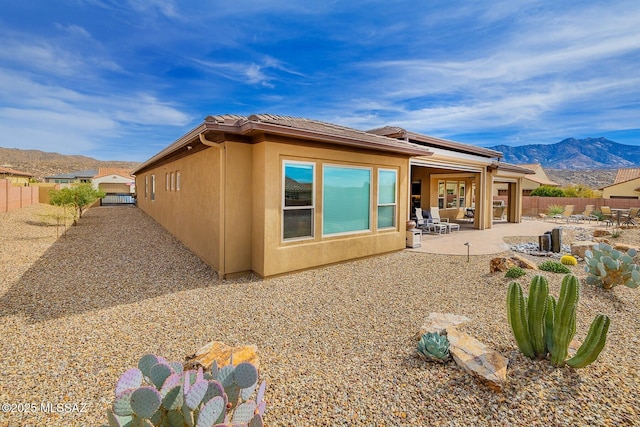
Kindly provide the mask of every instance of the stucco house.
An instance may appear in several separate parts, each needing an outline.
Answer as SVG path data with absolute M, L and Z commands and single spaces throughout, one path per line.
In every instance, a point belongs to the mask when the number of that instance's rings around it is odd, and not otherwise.
M 33 174 L 16 170 L 8 167 L 4 167 L 0 166 L 0 179 L 6 179 L 11 184 L 17 186 L 23 186 L 28 185 L 33 178 L 34 178 Z
M 45 177 L 45 182 L 59 184 L 63 187 L 76 183 L 91 183 L 95 189 L 103 191 L 108 194 L 135 194 L 135 180 L 130 171 L 122 168 L 97 168 L 99 169 L 86 170 L 50 176 Z
M 534 190 L 541 186 L 556 187 L 560 187 L 560 185 L 549 178 L 543 168 L 540 164 L 518 164 L 519 167 L 531 170 L 534 174 L 525 175 L 522 182 L 522 196 L 528 196 Z M 494 189 L 494 195 L 506 195 L 508 190 L 505 185 L 496 185 Z
M 640 168 L 624 168 L 622 169 L 618 169 L 614 183 L 601 189 L 603 198 L 608 199 L 618 198 L 621 199 L 640 199 Z
M 456 219 L 466 207 L 475 208 L 474 228 L 483 229 L 492 227 L 492 194 L 495 183 L 505 183 L 509 189 L 507 220 L 513 222 L 521 221 L 522 178 L 532 171 L 500 162 L 501 152 L 422 135 L 391 126 L 365 131 L 308 119 L 262 114 L 247 117 L 235 115 L 212 116 L 134 170 L 138 195 L 138 206 L 225 277 L 252 271 L 264 277 L 397 250 L 405 248 L 406 225 L 416 204 L 426 210 L 438 205 L 441 215 Z

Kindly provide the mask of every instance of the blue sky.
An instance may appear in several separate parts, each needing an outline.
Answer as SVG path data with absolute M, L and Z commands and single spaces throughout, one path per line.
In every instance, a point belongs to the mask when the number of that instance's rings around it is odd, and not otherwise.
M 43 2 L 3 0 L 0 18 L 0 146 L 87 155 L 104 160 L 146 160 L 211 115 L 268 113 L 306 117 L 365 130 L 390 124 L 429 135 L 482 146 L 554 143 L 569 137 L 606 137 L 621 143 L 640 145 L 640 11 L 637 0 L 623 1 L 428 1 L 236 0 L 232 1 L 124 0 L 54 0 Z

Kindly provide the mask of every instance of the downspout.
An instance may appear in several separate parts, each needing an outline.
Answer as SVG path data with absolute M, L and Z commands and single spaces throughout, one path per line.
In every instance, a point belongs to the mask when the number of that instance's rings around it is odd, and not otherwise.
M 220 213 L 221 222 L 220 225 L 222 232 L 222 248 L 219 247 L 221 259 L 219 268 L 222 272 L 221 277 L 223 280 L 226 276 L 226 211 L 227 207 L 226 176 L 226 169 L 227 163 L 226 154 L 226 150 L 224 150 L 224 159 L 221 154 L 221 159 L 223 166 L 223 172 L 220 177 L 222 181 L 220 186 L 222 193 L 223 207 Z M 209 147 L 213 147 L 221 151 L 221 144 L 206 139 L 203 132 L 198 134 L 200 142 L 204 145 Z

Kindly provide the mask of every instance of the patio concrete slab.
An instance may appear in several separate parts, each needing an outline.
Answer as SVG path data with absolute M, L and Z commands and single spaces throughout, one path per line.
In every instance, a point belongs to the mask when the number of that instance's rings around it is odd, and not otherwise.
M 531 236 L 537 241 L 538 236 L 557 227 L 587 228 L 587 229 L 604 227 L 603 223 L 590 222 L 592 223 L 559 222 L 536 220 L 524 220 L 520 223 L 495 222 L 491 229 L 479 230 L 473 229 L 471 224 L 461 224 L 461 231 L 444 234 L 422 234 L 422 248 L 407 249 L 408 251 L 454 255 L 467 255 L 467 247 L 465 243 L 470 243 L 469 251 L 471 255 L 480 255 L 500 253 L 509 250 L 509 245 L 504 241 L 504 237 L 515 236 Z

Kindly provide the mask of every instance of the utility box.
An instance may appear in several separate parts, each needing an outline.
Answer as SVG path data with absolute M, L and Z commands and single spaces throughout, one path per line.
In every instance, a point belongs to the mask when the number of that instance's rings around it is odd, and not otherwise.
M 406 247 L 411 248 L 420 248 L 421 246 L 422 231 L 418 229 L 410 229 L 406 231 Z

